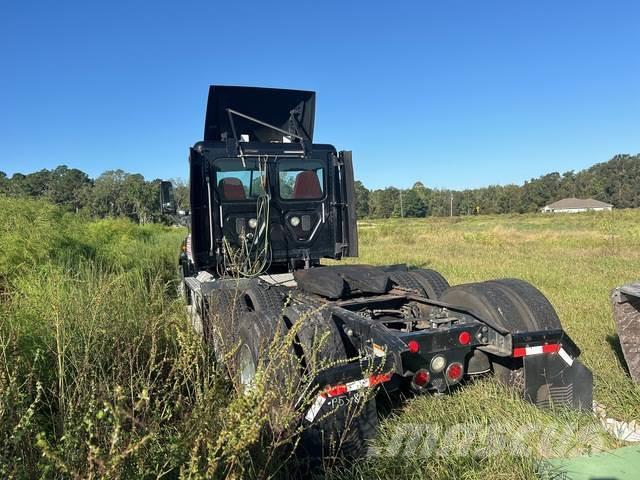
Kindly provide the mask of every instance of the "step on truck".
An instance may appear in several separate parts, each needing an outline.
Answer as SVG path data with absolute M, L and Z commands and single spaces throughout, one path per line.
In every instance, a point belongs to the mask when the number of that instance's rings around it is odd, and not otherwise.
M 269 362 L 269 345 L 275 337 L 296 330 L 289 338 L 295 366 L 285 360 L 275 367 L 280 373 L 304 379 L 304 392 L 311 392 L 308 401 L 298 403 L 303 433 L 299 445 L 310 455 L 325 455 L 332 447 L 345 456 L 361 454 L 377 423 L 377 400 L 401 395 L 449 392 L 475 376 L 490 375 L 520 391 L 525 399 L 541 407 L 552 405 L 589 410 L 592 406 L 592 374 L 578 359 L 580 350 L 563 329 L 555 309 L 540 291 L 525 281 L 509 278 L 452 286 L 435 270 L 397 265 L 382 266 L 343 264 L 335 261 L 359 256 L 352 154 L 328 144 L 313 143 L 316 92 L 254 87 L 210 86 L 203 139 L 189 149 L 190 232 L 183 243 L 179 261 L 180 289 L 189 305 L 193 324 L 220 359 L 227 355 L 232 377 L 241 390 L 250 390 L 261 362 Z M 170 184 L 163 184 L 161 204 L 169 212 L 175 211 Z M 354 410 L 354 398 L 365 403 Z

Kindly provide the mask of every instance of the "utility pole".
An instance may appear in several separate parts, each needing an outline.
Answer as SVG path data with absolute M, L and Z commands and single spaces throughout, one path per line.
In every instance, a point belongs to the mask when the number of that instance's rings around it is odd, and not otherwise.
M 400 195 L 400 202 L 401 214 L 401 218 L 404 218 L 403 209 L 403 201 L 402 190 L 399 191 Z
M 450 217 L 453 217 L 453 193 L 451 193 L 450 196 Z

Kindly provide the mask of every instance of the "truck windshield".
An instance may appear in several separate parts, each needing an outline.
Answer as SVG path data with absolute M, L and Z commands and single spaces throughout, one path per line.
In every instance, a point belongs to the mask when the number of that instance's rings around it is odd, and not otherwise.
M 262 175 L 258 167 L 257 160 L 245 159 L 245 166 L 239 158 L 229 158 L 227 159 L 217 159 L 214 164 L 216 184 L 219 193 L 222 199 L 228 201 L 237 201 L 254 200 L 264 192 L 262 180 Z

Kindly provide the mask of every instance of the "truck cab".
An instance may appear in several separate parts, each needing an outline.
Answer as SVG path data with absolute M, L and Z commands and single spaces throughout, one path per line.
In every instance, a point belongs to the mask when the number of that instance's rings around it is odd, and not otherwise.
M 322 258 L 340 259 L 347 256 L 357 256 L 357 231 L 353 187 L 353 169 L 350 151 L 338 151 L 331 145 L 313 143 L 314 92 L 246 87 L 211 86 L 209 94 L 204 139 L 190 148 L 190 181 L 191 231 L 189 256 L 183 260 L 186 272 L 207 271 L 216 276 L 233 273 L 249 277 L 267 273 L 282 273 L 318 265 Z

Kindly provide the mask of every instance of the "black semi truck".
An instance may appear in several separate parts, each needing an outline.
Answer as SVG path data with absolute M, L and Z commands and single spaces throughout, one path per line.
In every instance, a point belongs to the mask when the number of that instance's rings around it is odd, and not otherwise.
M 241 389 L 251 388 L 258 366 L 275 334 L 297 329 L 291 350 L 298 363 L 281 368 L 306 379 L 313 394 L 311 400 L 298 405 L 304 425 L 302 444 L 311 455 L 320 455 L 337 446 L 345 455 L 358 454 L 376 430 L 376 394 L 447 392 L 474 376 L 491 374 L 522 392 L 523 397 L 539 406 L 560 405 L 587 410 L 592 408 L 592 373 L 577 359 L 581 351 L 563 330 L 554 308 L 538 289 L 519 279 L 502 279 L 453 286 L 438 272 L 427 269 L 410 269 L 403 265 L 375 266 L 323 262 L 358 256 L 358 235 L 355 210 L 353 165 L 351 151 L 338 151 L 332 145 L 313 143 L 316 95 L 310 91 L 228 86 L 210 86 L 203 139 L 190 149 L 190 233 L 183 243 L 179 263 L 181 290 L 190 306 L 193 323 L 218 355 L 230 350 L 233 376 Z M 164 184 L 161 203 L 168 212 L 173 209 L 170 187 Z M 311 368 L 315 358 L 325 356 L 326 368 Z M 365 398 L 362 408 L 350 409 L 353 398 Z M 347 408 L 353 416 L 347 421 Z

